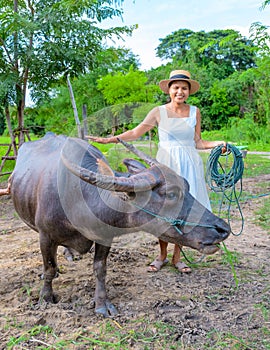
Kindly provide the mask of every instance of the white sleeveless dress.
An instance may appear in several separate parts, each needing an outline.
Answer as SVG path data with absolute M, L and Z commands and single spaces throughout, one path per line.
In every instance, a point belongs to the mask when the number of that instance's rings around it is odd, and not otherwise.
M 178 174 L 183 177 L 189 182 L 190 188 L 190 193 L 202 204 L 211 211 L 211 207 L 205 181 L 203 162 L 196 148 L 194 139 L 196 122 L 196 106 L 190 106 L 190 113 L 188 118 L 168 118 L 166 107 L 164 105 L 159 107 L 160 115 L 160 122 L 158 126 L 159 142 L 158 152 L 156 157 L 159 162 L 171 168 Z

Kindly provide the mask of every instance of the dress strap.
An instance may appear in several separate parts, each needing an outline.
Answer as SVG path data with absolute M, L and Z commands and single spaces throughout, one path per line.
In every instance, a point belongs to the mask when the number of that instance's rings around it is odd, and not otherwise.
M 190 111 L 189 115 L 190 119 L 190 125 L 193 127 L 195 127 L 197 123 L 197 116 L 196 118 L 197 112 L 197 107 L 195 106 L 190 105 Z
M 197 107 L 192 105 L 190 105 L 190 112 L 189 114 L 190 118 L 194 120 L 195 121 L 195 125 L 196 125 L 196 121 Z
M 167 113 L 165 105 L 161 105 L 160 107 L 159 105 L 160 119 L 160 123 L 161 121 L 161 120 L 165 120 L 166 116 L 167 118 Z

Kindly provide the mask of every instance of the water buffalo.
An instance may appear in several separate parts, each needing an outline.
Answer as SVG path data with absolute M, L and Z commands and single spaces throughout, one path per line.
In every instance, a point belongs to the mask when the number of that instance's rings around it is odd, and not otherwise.
M 123 160 L 129 172 L 123 174 L 114 172 L 101 152 L 95 147 L 83 140 L 50 133 L 38 141 L 24 143 L 19 149 L 17 161 L 11 180 L 11 194 L 16 211 L 24 222 L 39 233 L 40 247 L 43 259 L 44 271 L 43 270 L 44 282 L 40 295 L 41 300 L 52 302 L 56 301 L 51 282 L 57 273 L 57 246 L 73 248 L 81 254 L 87 253 L 95 241 L 94 267 L 93 268 L 96 280 L 95 301 L 95 312 L 107 316 L 117 314 L 117 310 L 107 297 L 105 285 L 106 269 L 106 260 L 114 237 L 127 233 L 141 231 L 149 232 L 165 241 L 191 247 L 209 255 L 218 249 L 217 244 L 228 237 L 230 229 L 227 223 L 210 212 L 191 196 L 187 182 L 173 171 L 130 145 L 125 146 L 142 158 L 150 167 L 146 167 L 143 163 L 130 159 Z

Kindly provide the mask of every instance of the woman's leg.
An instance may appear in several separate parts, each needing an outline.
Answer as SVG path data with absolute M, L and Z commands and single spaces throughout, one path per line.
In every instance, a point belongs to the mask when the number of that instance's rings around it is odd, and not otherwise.
M 189 273 L 191 272 L 191 268 L 186 265 L 185 263 L 180 261 L 180 255 L 182 247 L 183 246 L 175 244 L 174 246 L 174 250 L 172 259 L 172 263 L 178 270 L 179 271 L 183 273 Z
M 158 258 L 158 260 L 164 261 L 167 257 L 167 252 L 168 242 L 163 241 L 159 239 L 160 250 L 160 254 Z
M 161 240 L 159 240 L 160 249 L 160 253 L 158 257 L 149 265 L 148 270 L 150 272 L 156 272 L 160 270 L 164 265 L 168 263 L 167 254 L 167 250 L 168 242 L 165 242 Z
M 180 260 L 180 254 L 182 246 L 175 244 L 174 247 L 173 255 L 172 259 L 172 263 L 173 265 L 177 264 Z

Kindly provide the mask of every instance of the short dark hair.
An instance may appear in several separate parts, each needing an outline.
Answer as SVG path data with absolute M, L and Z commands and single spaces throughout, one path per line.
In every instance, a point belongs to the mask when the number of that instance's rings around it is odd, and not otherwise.
M 169 89 L 171 85 L 177 81 L 184 81 L 188 83 L 189 87 L 189 89 L 191 89 L 191 85 L 190 82 L 186 81 L 188 80 L 184 80 L 178 79 L 180 80 L 174 80 L 168 83 L 168 87 Z

